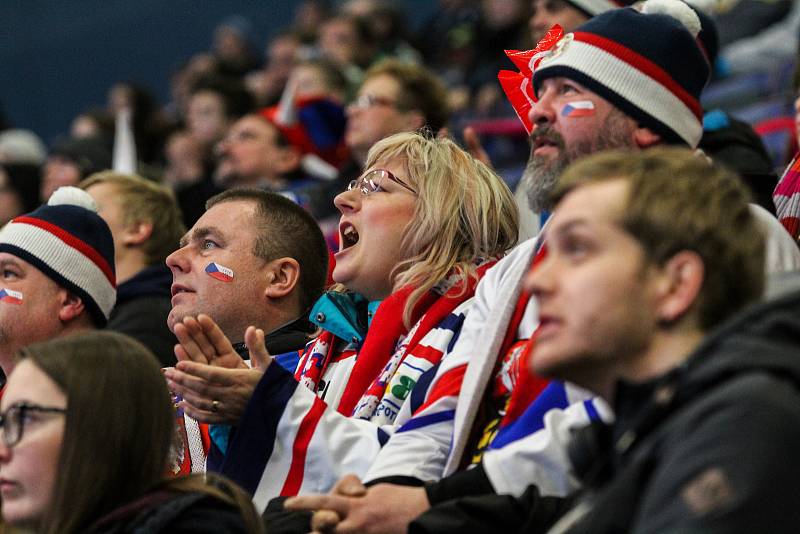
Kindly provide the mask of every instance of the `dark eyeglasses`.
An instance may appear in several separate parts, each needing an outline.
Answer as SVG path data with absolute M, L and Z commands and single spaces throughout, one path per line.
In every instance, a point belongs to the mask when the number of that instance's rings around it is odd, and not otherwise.
M 374 169 L 365 173 L 357 179 L 352 180 L 348 185 L 347 192 L 358 187 L 363 195 L 367 196 L 374 192 L 383 191 L 382 184 L 384 179 L 388 179 L 395 182 L 416 195 L 417 193 L 414 189 L 399 179 L 389 171 L 384 169 Z
M 377 106 L 393 107 L 397 107 L 397 102 L 389 98 L 367 94 L 359 96 L 351 102 L 350 106 L 359 109 L 365 109 Z
M 50 407 L 41 406 L 24 402 L 13 404 L 0 414 L 0 429 L 2 429 L 2 439 L 7 447 L 14 447 L 22 438 L 25 426 L 30 420 L 28 415 L 32 412 L 66 414 L 66 408 Z

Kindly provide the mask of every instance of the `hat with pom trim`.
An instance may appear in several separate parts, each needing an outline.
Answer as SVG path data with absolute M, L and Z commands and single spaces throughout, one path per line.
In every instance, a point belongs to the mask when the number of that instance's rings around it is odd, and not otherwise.
M 93 199 L 86 192 L 74 187 L 61 187 L 53 193 L 48 203 L 27 214 L 15 218 L 0 230 L 0 252 L 6 252 L 28 262 L 57 283 L 80 297 L 96 325 L 102 326 L 106 324 L 116 299 L 116 286 L 113 239 L 107 223 L 99 216 Z
M 563 76 L 578 82 L 608 101 L 627 115 L 661 136 L 666 143 L 696 147 L 702 134 L 702 112 L 700 94 L 708 78 L 709 66 L 695 38 L 702 27 L 696 13 L 681 0 L 648 0 L 641 12 L 631 8 L 615 9 L 598 15 L 565 36 L 543 57 L 534 72 L 532 80 L 535 93 L 545 79 Z

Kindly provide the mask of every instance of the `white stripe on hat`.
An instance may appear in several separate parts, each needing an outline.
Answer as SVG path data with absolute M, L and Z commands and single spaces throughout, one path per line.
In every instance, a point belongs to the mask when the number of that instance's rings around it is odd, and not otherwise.
M 697 146 L 702 135 L 702 123 L 682 100 L 663 85 L 640 70 L 634 65 L 622 60 L 598 47 L 575 39 L 562 52 L 543 59 L 538 68 L 539 71 L 558 66 L 569 67 L 583 73 L 622 97 L 644 112 L 670 128 L 693 148 Z
M 104 273 L 93 261 L 76 249 L 68 245 L 53 234 L 34 225 L 11 221 L 0 232 L 0 241 L 6 244 L 18 247 L 34 255 L 66 279 L 88 293 L 97 304 L 104 315 L 108 317 L 115 303 L 116 297 L 116 291 Z

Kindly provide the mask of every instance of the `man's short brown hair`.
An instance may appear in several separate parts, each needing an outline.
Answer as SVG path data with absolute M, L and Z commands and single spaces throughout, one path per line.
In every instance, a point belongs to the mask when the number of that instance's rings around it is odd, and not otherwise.
M 402 111 L 419 111 L 424 117 L 426 126 L 435 133 L 446 125 L 450 115 L 447 91 L 443 83 L 434 73 L 422 66 L 415 64 L 394 59 L 386 59 L 374 65 L 366 72 L 364 81 L 380 75 L 386 75 L 396 80 L 400 87 L 397 108 Z
M 553 193 L 554 205 L 571 191 L 583 185 L 619 179 L 628 183 L 628 197 L 620 222 L 621 226 L 641 244 L 648 259 L 656 265 L 662 265 L 681 250 L 692 250 L 701 257 L 705 269 L 703 284 L 697 300 L 698 321 L 705 332 L 762 295 L 764 284 L 765 238 L 749 208 L 749 194 L 737 176 L 696 156 L 690 150 L 674 148 L 654 148 L 640 152 L 615 151 L 603 153 L 580 160 L 565 171 Z
M 80 188 L 86 190 L 93 185 L 105 183 L 114 185 L 119 199 L 123 217 L 123 222 L 126 226 L 145 221 L 153 225 L 152 236 L 143 244 L 147 265 L 153 265 L 165 262 L 167 256 L 177 249 L 180 239 L 185 232 L 182 216 L 172 191 L 161 185 L 136 175 L 130 175 L 109 171 L 104 171 L 90 176 L 79 184 Z
M 267 261 L 283 257 L 291 257 L 300 264 L 299 290 L 301 310 L 308 310 L 323 292 L 327 280 L 328 250 L 322 232 L 313 217 L 301 207 L 290 200 L 278 194 L 256 189 L 235 188 L 225 191 L 209 199 L 206 204 L 206 210 L 222 202 L 239 201 L 251 201 L 256 204 L 257 236 L 254 245 L 254 255 Z

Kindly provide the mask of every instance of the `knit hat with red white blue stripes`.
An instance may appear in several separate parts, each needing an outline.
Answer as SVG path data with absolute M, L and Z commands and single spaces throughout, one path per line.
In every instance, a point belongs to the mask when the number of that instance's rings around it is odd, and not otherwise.
M 113 237 L 107 224 L 96 212 L 94 201 L 86 192 L 74 187 L 62 187 L 53 193 L 48 203 L 27 214 L 15 218 L 0 231 L 0 252 L 6 252 L 31 264 L 57 283 L 80 297 L 96 325 L 102 326 L 106 324 L 116 299 L 116 286 Z
M 583 85 L 612 104 L 628 116 L 661 136 L 664 142 L 696 147 L 702 134 L 702 109 L 699 96 L 709 76 L 709 66 L 695 39 L 701 23 L 692 9 L 679 0 L 648 0 L 642 13 L 632 8 L 614 9 L 598 15 L 565 36 L 548 51 L 533 73 L 533 85 L 536 92 L 546 78 L 566 77 Z

